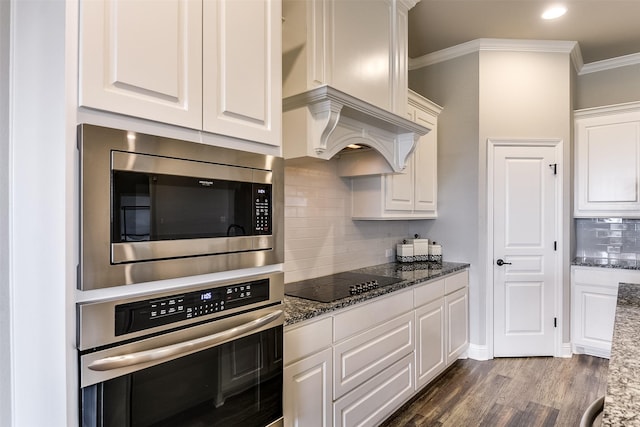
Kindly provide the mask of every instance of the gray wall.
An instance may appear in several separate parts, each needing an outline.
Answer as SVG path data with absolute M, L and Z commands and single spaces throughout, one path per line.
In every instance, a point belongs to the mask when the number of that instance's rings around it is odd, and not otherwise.
M 577 77 L 575 97 L 575 109 L 579 109 L 602 106 L 627 102 L 640 101 L 640 64 L 636 65 L 631 65 L 603 71 L 580 75 Z
M 0 420 L 11 425 L 11 381 L 10 370 L 11 366 L 10 339 L 10 307 L 8 259 L 9 255 L 8 230 L 8 191 L 9 187 L 8 176 L 9 161 L 8 156 L 8 147 L 9 133 L 8 129 L 9 115 L 9 22 L 10 1 L 0 1 L 0 344 L 0 396 Z
M 438 220 L 413 224 L 410 230 L 442 243 L 446 260 L 471 262 L 470 280 L 470 339 L 472 345 L 487 346 L 487 342 L 486 277 L 488 262 L 486 224 L 486 160 L 487 138 L 558 138 L 563 140 L 564 226 L 563 242 L 570 242 L 571 182 L 571 89 L 572 67 L 569 54 L 549 53 L 483 51 L 411 71 L 409 75 L 409 87 L 444 107 L 438 121 Z M 564 318 L 563 327 L 563 343 L 569 341 L 569 264 L 571 249 L 568 243 L 562 249 L 566 267 L 563 271 Z
M 427 97 L 444 108 L 438 119 L 438 220 L 411 223 L 410 234 L 417 233 L 442 244 L 445 260 L 471 263 L 470 276 L 470 339 L 473 344 L 484 345 L 486 333 L 485 328 L 485 299 L 484 286 L 480 286 L 481 281 L 478 276 L 478 173 L 478 154 L 479 54 L 475 53 L 409 72 L 409 85 L 411 89 Z

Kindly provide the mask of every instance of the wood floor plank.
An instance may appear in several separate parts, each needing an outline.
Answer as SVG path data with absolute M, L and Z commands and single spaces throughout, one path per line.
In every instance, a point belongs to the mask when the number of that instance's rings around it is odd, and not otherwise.
M 592 401 L 606 392 L 606 379 L 609 360 L 585 355 L 575 355 L 570 358 L 537 357 L 529 358 L 504 358 L 487 361 L 459 360 L 435 382 L 427 386 L 421 393 L 381 425 L 385 427 L 441 427 L 477 426 L 498 427 L 552 427 L 577 426 L 584 411 Z

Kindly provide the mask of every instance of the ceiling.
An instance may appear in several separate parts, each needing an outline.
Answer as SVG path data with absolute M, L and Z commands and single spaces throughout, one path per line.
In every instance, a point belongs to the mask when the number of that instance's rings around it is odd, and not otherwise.
M 640 52 L 640 0 L 558 0 L 421 0 L 409 13 L 409 57 L 414 58 L 473 40 L 481 38 L 495 38 L 578 41 L 584 64 Z M 560 2 L 569 9 L 564 16 L 552 21 L 546 21 L 539 18 L 545 7 Z

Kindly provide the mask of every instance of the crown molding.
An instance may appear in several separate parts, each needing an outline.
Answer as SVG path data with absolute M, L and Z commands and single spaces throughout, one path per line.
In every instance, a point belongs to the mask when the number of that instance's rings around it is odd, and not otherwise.
M 483 51 L 535 52 L 552 53 L 566 53 L 570 55 L 577 72 L 582 68 L 582 58 L 578 43 L 574 41 L 546 40 L 506 39 L 501 39 L 481 38 L 422 56 L 417 58 L 409 58 L 409 70 L 413 70 L 449 60 L 472 53 Z
M 609 59 L 598 61 L 586 64 L 579 70 L 579 75 L 581 75 L 603 71 L 617 68 L 632 65 L 636 65 L 640 64 L 640 53 L 635 53 L 627 55 Z

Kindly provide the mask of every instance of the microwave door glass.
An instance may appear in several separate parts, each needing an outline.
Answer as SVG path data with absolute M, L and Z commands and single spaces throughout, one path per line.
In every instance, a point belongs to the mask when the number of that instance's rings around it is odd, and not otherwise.
M 113 171 L 113 188 L 112 211 L 113 227 L 112 237 L 114 243 L 124 242 L 151 241 L 239 236 L 252 234 L 253 189 L 251 183 L 203 178 L 119 171 Z

